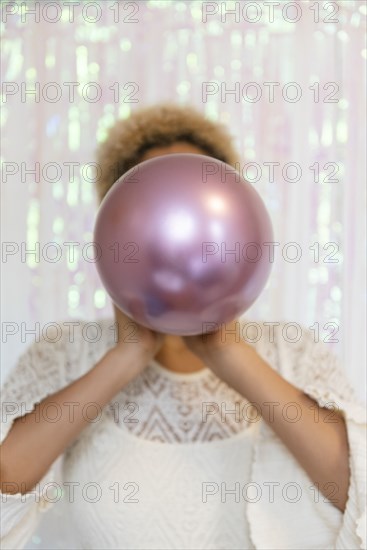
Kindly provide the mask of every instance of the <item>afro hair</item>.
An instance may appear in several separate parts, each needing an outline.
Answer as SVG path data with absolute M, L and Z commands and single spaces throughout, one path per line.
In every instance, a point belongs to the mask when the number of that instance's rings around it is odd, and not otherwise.
M 236 150 L 232 143 L 233 138 L 221 124 L 210 121 L 199 111 L 191 107 L 165 103 L 143 108 L 132 113 L 128 119 L 119 120 L 110 128 L 107 138 L 97 149 L 96 159 L 100 169 L 96 181 L 99 200 L 101 201 L 116 180 L 139 162 L 146 151 L 154 147 L 167 146 L 179 141 L 185 141 L 202 149 L 207 155 L 222 161 L 234 167 L 240 161 Z

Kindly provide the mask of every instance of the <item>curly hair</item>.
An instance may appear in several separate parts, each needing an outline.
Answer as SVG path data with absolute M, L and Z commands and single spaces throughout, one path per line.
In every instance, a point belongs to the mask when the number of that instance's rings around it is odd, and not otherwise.
M 232 143 L 233 138 L 223 125 L 210 121 L 199 111 L 191 107 L 165 103 L 142 108 L 132 113 L 128 119 L 119 120 L 110 128 L 107 138 L 98 148 L 96 152 L 96 159 L 100 169 L 96 182 L 98 198 L 100 202 L 117 179 L 134 166 L 140 162 L 145 152 L 151 148 L 170 145 L 178 141 L 185 141 L 202 149 L 207 155 L 233 166 L 240 161 L 236 150 Z

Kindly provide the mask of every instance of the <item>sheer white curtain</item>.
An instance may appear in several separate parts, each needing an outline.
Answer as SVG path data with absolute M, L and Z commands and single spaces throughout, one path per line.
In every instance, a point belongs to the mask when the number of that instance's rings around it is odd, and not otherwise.
M 196 106 L 213 119 L 227 123 L 236 139 L 243 161 L 240 168 L 264 198 L 272 218 L 277 242 L 273 272 L 264 292 L 246 316 L 254 319 L 295 322 L 319 331 L 319 338 L 337 340 L 329 346 L 338 354 L 351 382 L 362 397 L 364 384 L 365 300 L 365 169 L 365 3 L 347 0 L 335 2 L 284 2 L 272 9 L 265 2 L 87 2 L 73 7 L 67 2 L 40 2 L 37 10 L 31 1 L 23 9 L 20 2 L 3 3 L 3 153 L 2 197 L 3 283 L 2 287 L 3 377 L 14 365 L 21 351 L 35 339 L 29 330 L 43 331 L 50 324 L 81 318 L 92 320 L 111 313 L 110 303 L 97 276 L 91 247 L 96 208 L 93 180 L 94 151 L 98 142 L 104 139 L 106 129 L 117 117 L 128 117 L 131 111 L 147 104 L 168 100 Z

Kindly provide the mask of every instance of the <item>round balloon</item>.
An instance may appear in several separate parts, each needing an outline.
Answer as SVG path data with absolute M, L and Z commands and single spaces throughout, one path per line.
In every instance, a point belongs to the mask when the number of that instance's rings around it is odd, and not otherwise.
M 111 188 L 102 202 L 96 220 L 94 241 L 99 252 L 97 268 L 104 286 L 114 302 L 122 311 L 138 323 L 159 332 L 178 335 L 194 335 L 218 329 L 222 323 L 230 322 L 245 312 L 253 303 L 264 288 L 270 272 L 269 244 L 273 238 L 271 222 L 265 206 L 259 194 L 233 167 L 211 157 L 197 154 L 169 154 L 142 162 L 124 174 Z

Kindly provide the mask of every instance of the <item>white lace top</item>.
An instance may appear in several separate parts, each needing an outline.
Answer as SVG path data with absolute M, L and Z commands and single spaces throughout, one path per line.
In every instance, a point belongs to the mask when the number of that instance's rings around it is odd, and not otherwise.
M 273 339 L 269 326 L 258 324 L 262 329 L 246 330 L 246 338 L 264 359 L 285 378 L 302 389 L 322 405 L 333 402 L 343 411 L 347 422 L 350 451 L 351 482 L 346 510 L 343 514 L 318 492 L 304 471 L 252 405 L 207 369 L 191 374 L 172 373 L 154 361 L 110 402 L 58 459 L 35 489 L 26 495 L 2 495 L 2 548 L 143 549 L 297 549 L 337 549 L 366 548 L 364 413 L 326 344 L 314 344 L 311 331 L 305 330 L 299 342 L 291 343 L 280 324 L 275 330 Z M 101 337 L 95 343 L 87 334 L 81 321 L 72 339 L 68 328 L 56 342 L 44 341 L 29 346 L 8 378 L 3 389 L 3 421 L 1 425 L 1 441 L 5 438 L 14 419 L 30 411 L 36 403 L 67 385 L 92 368 L 113 344 L 112 320 L 100 321 Z

